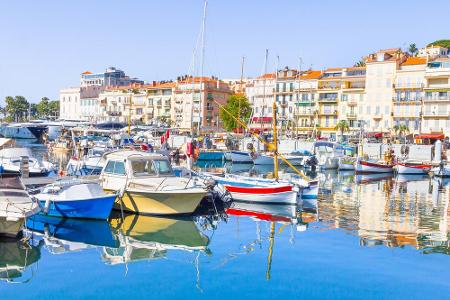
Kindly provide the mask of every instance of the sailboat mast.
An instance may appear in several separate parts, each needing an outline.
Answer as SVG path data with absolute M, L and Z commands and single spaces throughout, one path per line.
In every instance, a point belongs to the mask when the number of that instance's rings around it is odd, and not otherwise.
M 264 64 L 263 85 L 263 103 L 260 116 L 260 118 L 261 134 L 263 131 L 263 125 L 262 120 L 264 112 L 264 109 L 266 105 L 266 81 L 267 67 L 268 53 L 268 49 L 266 49 L 265 56 Z
M 206 19 L 207 7 L 208 3 L 207 0 L 205 0 L 204 4 L 204 8 L 202 21 L 201 36 L 201 56 L 200 77 L 200 103 L 199 116 L 197 132 L 198 136 L 200 133 L 200 128 L 202 120 L 203 104 L 203 93 L 202 88 L 203 84 L 204 68 L 205 44 L 205 37 Z
M 240 85 L 240 92 L 242 95 L 244 94 L 243 89 L 243 76 L 244 68 L 245 56 L 242 57 L 241 68 Z M 241 103 L 241 99 L 239 96 L 238 101 L 238 118 L 240 121 Z M 240 132 L 240 124 L 236 124 L 238 125 L 237 130 L 239 134 Z

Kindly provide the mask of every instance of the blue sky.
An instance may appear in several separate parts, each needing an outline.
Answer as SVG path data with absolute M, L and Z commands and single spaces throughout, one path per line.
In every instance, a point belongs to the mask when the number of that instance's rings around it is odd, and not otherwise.
M 36 1 L 32 0 L 12 1 L 0 0 L 0 105 L 6 95 L 22 95 L 34 102 L 45 96 L 56 99 L 60 88 L 74 86 L 79 83 L 79 74 L 86 70 L 97 72 L 114 65 L 131 75 L 147 81 L 169 79 L 189 72 L 194 48 L 200 31 L 203 0 L 126 1 L 110 0 L 83 0 L 71 1 L 49 0 Z M 269 72 L 276 68 L 276 56 L 280 56 L 280 66 L 296 67 L 301 56 L 304 68 L 311 66 L 315 68 L 349 66 L 366 54 L 384 48 L 405 47 L 413 41 L 420 47 L 436 39 L 450 38 L 448 19 L 450 1 L 440 0 L 429 2 L 411 0 L 407 1 L 321 0 L 310 1 L 296 0 L 209 0 L 206 39 L 205 74 L 224 78 L 239 77 L 241 56 L 246 56 L 245 76 L 257 76 L 263 69 L 265 48 L 269 49 Z

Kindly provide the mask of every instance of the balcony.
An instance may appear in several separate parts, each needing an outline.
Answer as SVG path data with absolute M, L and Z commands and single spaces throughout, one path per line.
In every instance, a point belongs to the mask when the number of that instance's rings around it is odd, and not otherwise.
M 286 101 L 281 101 L 280 104 L 282 107 L 287 107 L 288 106 L 288 102 Z
M 446 102 L 450 101 L 450 96 L 446 96 L 442 97 L 434 96 L 436 97 L 426 97 L 424 98 L 424 102 Z
M 314 104 L 315 103 L 311 100 L 303 100 L 295 102 L 295 105 L 298 106 L 313 106 Z
M 404 84 L 395 84 L 394 82 L 393 87 L 394 89 L 401 90 L 413 90 L 422 89 L 424 88 L 424 84 L 422 83 Z
M 300 117 L 303 116 L 313 116 L 314 114 L 314 112 L 312 111 L 297 111 L 299 112 L 295 113 L 295 115 Z
M 348 100 L 347 105 L 350 106 L 356 106 L 357 105 L 357 101 L 355 100 Z
M 373 115 L 372 118 L 375 120 L 381 120 L 383 117 L 383 115 L 378 113 L 378 114 Z
M 107 114 L 109 116 L 122 116 L 122 112 L 108 111 Z
M 339 84 L 338 86 L 330 85 L 326 85 L 324 86 L 319 86 L 318 89 L 321 90 L 339 90 L 340 88 Z
M 338 98 L 336 97 L 319 97 L 319 98 L 318 102 L 323 103 L 334 103 L 338 101 Z
M 450 113 L 445 111 L 427 111 L 423 112 L 423 117 L 426 118 L 448 118 L 450 117 Z
M 422 97 L 410 98 L 404 98 L 394 97 L 393 96 L 392 101 L 398 104 L 412 104 L 419 103 L 421 102 L 423 98 Z
M 336 116 L 338 115 L 338 111 L 336 110 L 330 111 L 327 110 L 323 111 L 319 113 L 320 115 L 331 116 Z
M 356 119 L 357 117 L 356 113 L 352 112 L 346 114 L 348 120 L 349 119 Z

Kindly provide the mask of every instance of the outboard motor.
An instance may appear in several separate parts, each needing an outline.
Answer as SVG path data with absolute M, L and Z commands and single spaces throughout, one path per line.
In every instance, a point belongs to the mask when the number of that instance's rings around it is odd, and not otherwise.
M 314 155 L 310 157 L 306 160 L 305 165 L 305 167 L 310 167 L 312 171 L 315 171 L 318 164 L 318 160 L 316 156 Z

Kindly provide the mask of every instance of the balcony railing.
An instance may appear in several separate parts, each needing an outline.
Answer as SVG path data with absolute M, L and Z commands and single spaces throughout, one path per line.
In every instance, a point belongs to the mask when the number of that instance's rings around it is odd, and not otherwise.
M 312 116 L 314 114 L 313 111 L 299 111 L 295 114 L 298 116 Z
M 353 112 L 349 113 L 346 114 L 348 120 L 349 119 L 356 119 L 357 117 L 356 113 L 351 113 Z
M 446 101 L 450 101 L 450 96 L 445 96 L 443 97 L 425 97 L 424 100 L 425 101 L 431 102 L 436 101 L 441 101 L 445 102 Z
M 319 113 L 322 115 L 336 115 L 338 114 L 337 110 L 330 111 L 326 110 Z
M 395 102 L 418 102 L 422 101 L 423 98 L 422 97 L 410 98 L 398 97 L 394 97 L 391 99 Z
M 425 86 L 424 85 L 423 83 L 417 84 L 419 83 L 405 84 L 398 84 L 394 83 L 393 85 L 394 89 L 421 89 Z
M 437 117 L 446 118 L 450 117 L 450 113 L 445 111 L 427 111 L 423 112 L 423 117 Z
M 338 100 L 338 98 L 336 97 L 319 97 L 319 100 L 317 101 L 322 102 L 337 102 Z

